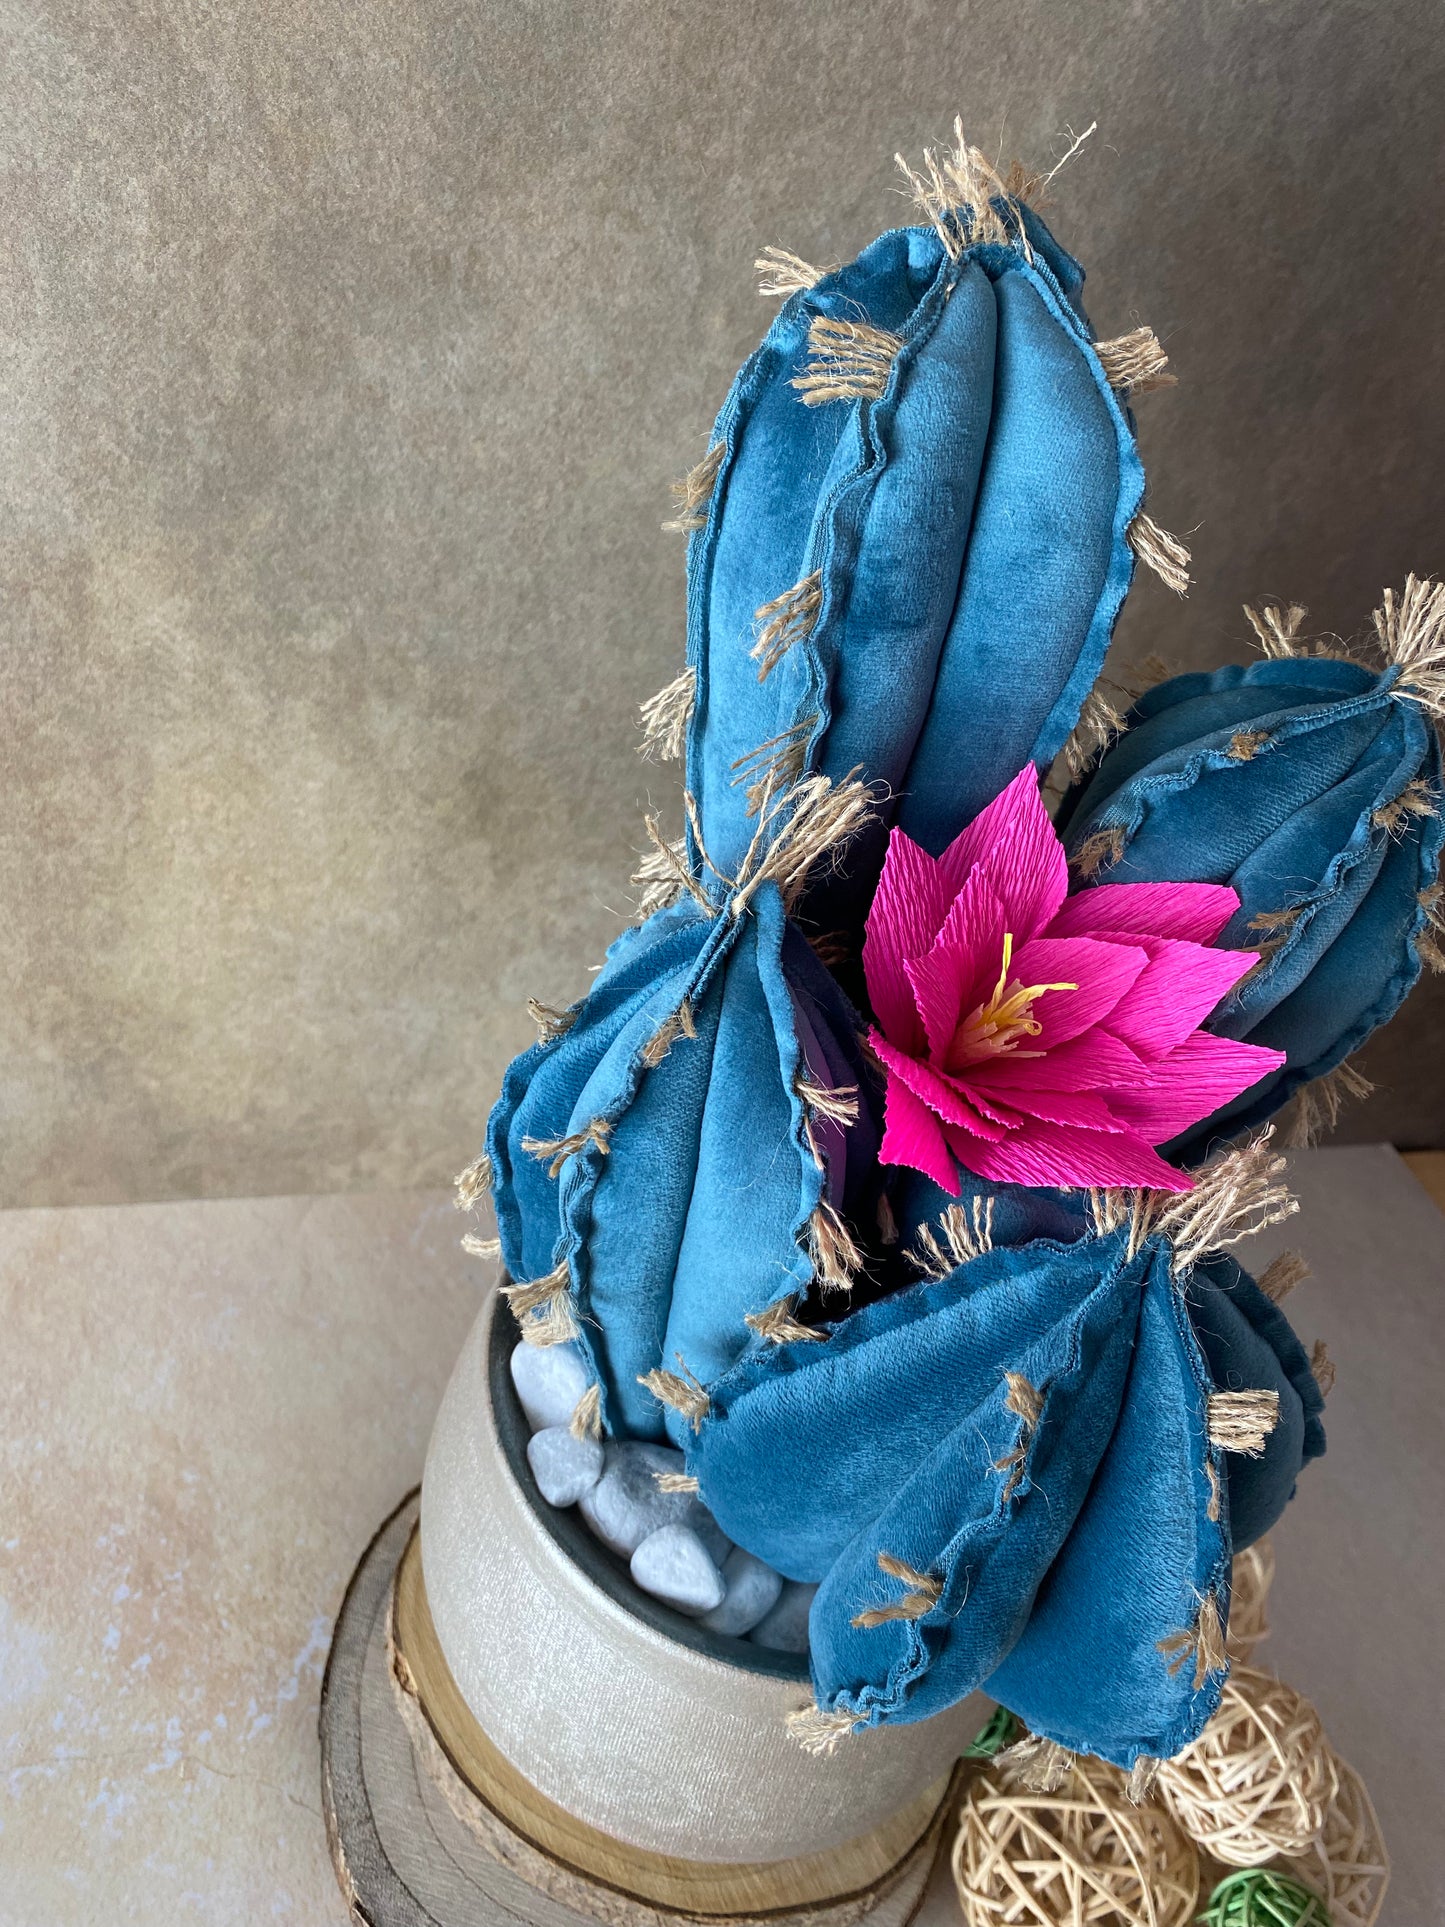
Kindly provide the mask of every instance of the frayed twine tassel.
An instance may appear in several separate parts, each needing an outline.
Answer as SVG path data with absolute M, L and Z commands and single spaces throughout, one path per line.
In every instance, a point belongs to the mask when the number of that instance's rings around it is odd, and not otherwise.
M 931 223 L 951 260 L 957 262 L 968 247 L 980 243 L 1017 244 L 1028 260 L 1033 256 L 1017 214 L 1017 203 L 1046 183 L 1016 167 L 1006 181 L 981 151 L 966 141 L 960 117 L 954 123 L 955 147 L 940 154 L 932 148 L 924 150 L 921 169 L 914 169 L 901 153 L 894 158 L 922 215 Z M 1012 210 L 1012 231 L 995 202 Z M 1069 159 L 1081 141 L 1063 159 Z
M 1161 1235 L 1172 1244 L 1171 1273 L 1177 1279 L 1185 1276 L 1204 1257 L 1228 1247 L 1297 1212 L 1299 1205 L 1282 1182 L 1286 1160 L 1270 1149 L 1275 1127 L 1270 1124 L 1252 1140 L 1194 1172 L 1194 1188 L 1185 1194 L 1143 1189 L 1092 1189 L 1089 1194 L 1091 1216 L 1096 1235 L 1105 1236 L 1128 1225 L 1130 1233 L 1128 1252 L 1132 1258 L 1152 1235 Z
M 1008 1388 L 1004 1404 L 1021 1422 L 1019 1437 L 1012 1451 L 993 1463 L 993 1469 L 1007 1474 L 1001 1497 L 1004 1502 L 1012 1499 L 1022 1481 L 1029 1448 L 1043 1410 L 1042 1393 L 1024 1375 L 1006 1369 L 1004 1375 Z
M 838 272 L 837 263 L 820 268 L 813 266 L 788 249 L 770 245 L 763 248 L 753 265 L 760 278 L 758 292 L 764 298 L 786 298 L 795 293 L 812 289 L 824 276 Z
M 886 1193 L 880 1193 L 877 1204 L 875 1216 L 880 1239 L 885 1246 L 891 1246 L 898 1243 L 900 1235 L 899 1228 L 889 1199 Z
M 697 1477 L 684 1473 L 665 1471 L 655 1471 L 652 1475 L 657 1491 L 666 1494 L 696 1494 L 701 1489 Z
M 541 1279 L 503 1287 L 502 1291 L 517 1318 L 523 1340 L 530 1345 L 546 1347 L 576 1339 L 579 1330 L 572 1307 L 568 1264 L 564 1260 L 549 1274 Z
M 772 601 L 766 602 L 755 611 L 755 620 L 760 626 L 750 655 L 758 664 L 758 681 L 762 683 L 792 647 L 810 635 L 818 618 L 823 600 L 821 571 L 814 570 Z
M 569 1032 L 577 1021 L 579 1011 L 575 1006 L 561 1011 L 529 997 L 526 1002 L 526 1008 L 537 1029 L 539 1042 L 543 1044 L 553 1043 Z
M 1288 1122 L 1281 1137 L 1281 1143 L 1287 1148 L 1309 1148 L 1335 1128 L 1341 1110 L 1347 1100 L 1361 1101 L 1369 1097 L 1376 1088 L 1371 1080 L 1346 1060 L 1331 1071 L 1303 1086 L 1295 1093 Z
M 1167 1670 L 1171 1676 L 1177 1674 L 1192 1656 L 1194 1661 L 1193 1687 L 1196 1692 L 1202 1689 L 1211 1674 L 1228 1672 L 1229 1661 L 1216 1593 L 1212 1590 L 1200 1598 L 1198 1618 L 1193 1629 L 1183 1630 L 1157 1642 L 1157 1649 L 1166 1660 Z
M 1445 722 L 1445 584 L 1415 577 L 1412 572 L 1398 598 L 1391 588 L 1384 591 L 1382 605 L 1372 615 L 1377 638 L 1387 662 L 1402 670 L 1395 692 L 1413 699 L 1438 721 Z
M 490 1194 L 493 1184 L 493 1166 L 489 1154 L 483 1151 L 474 1162 L 455 1177 L 454 1184 L 456 1209 L 471 1210 L 486 1196 Z
M 921 1226 L 914 1248 L 905 1254 L 909 1262 L 931 1280 L 938 1282 L 949 1276 L 958 1266 L 981 1256 L 993 1248 L 994 1199 L 975 1196 L 966 1205 L 961 1202 L 950 1205 L 940 1217 L 937 1229 L 930 1225 Z
M 1090 768 L 1096 759 L 1125 732 L 1127 725 L 1122 712 L 1104 691 L 1102 684 L 1096 684 L 1085 699 L 1078 721 L 1063 747 L 1062 754 L 1071 778 L 1077 782 Z
M 572 1437 L 581 1441 L 600 1440 L 602 1433 L 600 1385 L 593 1382 L 582 1395 L 573 1411 L 568 1428 Z
M 800 1322 L 795 1316 L 795 1299 L 790 1295 L 775 1301 L 759 1312 L 745 1314 L 745 1324 L 760 1336 L 775 1344 L 809 1341 L 821 1342 L 824 1334 Z
M 1304 604 L 1292 603 L 1286 608 L 1272 601 L 1254 605 L 1245 604 L 1242 610 L 1264 655 L 1275 660 L 1297 656 L 1296 640 L 1308 612 Z
M 560 1295 L 570 1293 L 570 1273 L 568 1263 L 564 1260 L 557 1265 L 552 1272 L 536 1280 L 509 1284 L 500 1288 L 518 1321 L 549 1305 Z
M 1142 326 L 1122 336 L 1095 343 L 1094 348 L 1110 386 L 1133 397 L 1160 389 L 1177 385 L 1177 378 L 1168 371 L 1168 356 L 1151 327 Z
M 1252 1389 L 1240 1391 L 1218 1391 L 1209 1395 L 1207 1402 L 1207 1427 L 1210 1443 L 1225 1451 L 1252 1457 L 1261 1457 L 1268 1439 L 1278 1425 L 1280 1408 L 1278 1391 L 1264 1389 Z
M 1141 1754 L 1132 1764 L 1126 1783 L 1125 1793 L 1128 1800 L 1133 1806 L 1141 1806 L 1150 1800 L 1157 1782 L 1162 1762 L 1158 1758 Z
M 830 1087 L 821 1085 L 800 1074 L 794 1081 L 794 1090 L 812 1116 L 847 1127 L 857 1123 L 859 1115 L 859 1094 L 857 1085 Z
M 675 1354 L 681 1373 L 675 1373 L 663 1367 L 654 1368 L 645 1375 L 639 1375 L 637 1381 L 662 1403 L 677 1411 L 689 1421 L 695 1434 L 700 1431 L 703 1420 L 711 1409 L 709 1397 L 701 1384 L 687 1368 L 680 1354 Z
M 638 748 L 638 754 L 647 760 L 662 762 L 680 760 L 684 755 L 688 728 L 694 711 L 696 695 L 696 671 L 690 664 L 673 680 L 639 706 L 643 739 Z
M 1004 1766 L 1016 1775 L 1019 1784 L 1028 1791 L 1043 1794 L 1054 1794 L 1064 1786 L 1073 1770 L 1076 1757 L 1070 1750 L 1040 1735 L 1028 1734 L 1012 1746 L 1001 1751 L 995 1757 L 995 1766 Z
M 1436 973 L 1445 973 L 1445 886 L 1437 883 L 1420 892 L 1417 900 L 1424 915 L 1424 926 L 1414 939 L 1415 949 L 1422 963 Z
M 656 1068 L 668 1055 L 674 1043 L 682 1038 L 695 1039 L 697 1034 L 692 1006 L 689 999 L 684 998 L 676 1011 L 667 1018 L 643 1047 L 641 1054 L 642 1061 L 650 1068 Z
M 1086 880 L 1091 880 L 1104 869 L 1111 867 L 1120 860 L 1127 842 L 1127 833 L 1123 826 L 1114 825 L 1091 832 L 1079 847 L 1071 861 L 1076 874 Z
M 725 451 L 725 444 L 719 443 L 711 447 L 701 461 L 685 476 L 671 485 L 678 512 L 660 526 L 667 532 L 690 533 L 706 526 L 708 508 Z
M 487 1261 L 493 1261 L 500 1256 L 501 1248 L 500 1239 L 495 1237 L 483 1239 L 471 1233 L 466 1233 L 460 1240 L 461 1249 L 471 1256 Z
M 1413 821 L 1432 818 L 1439 814 L 1439 798 L 1427 780 L 1418 777 L 1411 780 L 1397 796 L 1374 811 L 1371 817 L 1372 826 L 1383 830 L 1394 840 L 1401 840 Z
M 824 859 L 837 859 L 846 843 L 874 818 L 879 791 L 860 780 L 856 769 L 838 784 L 820 773 L 799 779 L 783 797 L 766 801 L 760 811 L 758 825 L 735 882 L 729 908 L 734 917 L 745 910 L 752 895 L 767 881 L 778 887 L 786 911 L 791 914 L 812 873 Z
M 1247 927 L 1257 960 L 1238 981 L 1229 996 L 1236 997 L 1269 969 L 1275 957 L 1289 941 L 1304 910 L 1305 905 L 1292 905 L 1276 910 L 1261 911 L 1252 917 Z
M 840 1711 L 826 1712 L 815 1704 L 788 1714 L 785 1719 L 785 1727 L 790 1737 L 807 1753 L 816 1757 L 831 1755 L 839 1744 L 866 1723 L 861 1715 Z
M 1311 1275 L 1311 1268 L 1301 1253 L 1295 1250 L 1286 1250 L 1278 1255 L 1262 1272 L 1257 1281 L 1259 1288 L 1272 1303 L 1278 1305 L 1299 1285 Z
M 1336 1383 L 1337 1369 L 1330 1357 L 1324 1340 L 1315 1340 L 1310 1357 L 1310 1368 L 1322 1397 L 1328 1398 Z
M 611 1124 L 606 1118 L 595 1118 L 582 1130 L 558 1137 L 545 1139 L 522 1137 L 521 1148 L 540 1160 L 549 1160 L 548 1177 L 556 1181 L 568 1159 L 591 1145 L 603 1156 L 609 1155 Z
M 1209 1497 L 1206 1504 L 1206 1517 L 1212 1523 L 1218 1523 L 1221 1517 L 1222 1503 L 1222 1491 L 1220 1478 L 1212 1457 L 1206 1456 L 1203 1467 L 1209 1490 Z
M 1191 557 L 1189 549 L 1175 536 L 1160 526 L 1142 509 L 1129 525 L 1126 538 L 1138 561 L 1153 571 L 1166 587 L 1182 598 L 1186 595 L 1190 585 L 1189 564 Z
M 806 767 L 810 736 L 819 721 L 817 714 L 810 714 L 734 761 L 729 767 L 737 773 L 731 779 L 733 784 L 746 783 L 747 815 L 756 817 L 772 798 L 791 788 L 802 776 Z
M 863 1256 L 835 1206 L 823 1199 L 812 1212 L 808 1226 L 808 1247 L 816 1281 L 823 1292 L 850 1292 L 857 1275 L 863 1270 Z
M 867 324 L 820 315 L 809 326 L 809 359 L 802 373 L 791 382 L 807 406 L 816 406 L 837 400 L 875 400 L 884 395 L 895 358 L 904 344 L 900 336 Z
M 1253 760 L 1270 740 L 1270 732 L 1261 730 L 1239 730 L 1232 735 L 1226 751 L 1228 759 L 1241 763 Z
M 718 909 L 687 864 L 685 839 L 668 840 L 664 837 L 657 816 L 650 813 L 644 817 L 644 828 L 653 847 L 630 879 L 634 886 L 642 887 L 644 892 L 638 903 L 639 916 L 643 918 L 678 901 L 683 894 L 691 894 L 709 916 L 718 915 Z
M 921 1572 L 885 1551 L 880 1551 L 877 1556 L 878 1567 L 884 1574 L 901 1582 L 909 1589 L 902 1598 L 887 1605 L 868 1609 L 853 1617 L 851 1625 L 864 1629 L 872 1629 L 887 1623 L 918 1620 L 936 1607 L 942 1592 L 942 1580 L 934 1575 Z

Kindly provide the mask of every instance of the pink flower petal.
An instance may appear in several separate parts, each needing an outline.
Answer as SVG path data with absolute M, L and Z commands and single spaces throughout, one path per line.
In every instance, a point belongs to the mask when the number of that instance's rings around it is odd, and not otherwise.
M 996 983 L 1006 928 L 1001 904 L 977 870 L 964 882 L 928 954 L 904 965 L 925 1030 L 930 1055 L 943 1063 L 960 1019 L 990 995 Z
M 1166 1142 L 1238 1096 L 1288 1060 L 1282 1053 L 1197 1031 L 1157 1063 L 1153 1086 L 1119 1089 L 1110 1095 L 1110 1108 L 1152 1143 Z
M 1139 937 L 1135 941 L 1149 947 L 1149 962 L 1128 994 L 1122 997 L 1107 1019 L 1107 1028 L 1150 1059 L 1174 1049 L 1203 1022 L 1256 960 L 1257 953 L 1214 949 L 1187 942 Z
M 1026 987 L 1049 983 L 1077 983 L 1077 991 L 1048 991 L 1032 1005 L 1032 1014 L 1043 1027 L 1040 1036 L 1022 1042 L 1018 1048 L 1048 1052 L 1110 1017 L 1145 969 L 1149 959 L 1144 948 L 1088 938 L 1040 938 L 1015 951 L 1010 977 Z M 1111 1021 L 1109 1028 L 1124 1036 Z
M 889 1076 L 885 1096 L 885 1129 L 879 1152 L 879 1162 L 905 1166 L 921 1171 L 951 1195 L 957 1196 L 961 1188 L 955 1160 L 948 1147 L 944 1129 L 933 1112 L 896 1077 Z
M 946 887 L 933 858 L 896 827 L 891 834 L 883 869 L 867 919 L 862 958 L 870 1002 L 885 1032 L 906 1049 L 922 1049 L 923 1031 L 905 969 L 906 961 L 927 954 L 948 910 L 954 891 Z
M 1142 1186 L 1173 1191 L 1192 1190 L 1192 1179 L 1165 1162 L 1143 1139 L 1131 1133 L 1105 1134 L 1040 1121 L 1014 1133 L 1000 1143 L 970 1146 L 967 1155 L 960 1149 L 950 1126 L 945 1128 L 951 1147 L 970 1170 L 989 1181 L 1018 1183 L 1029 1186 Z
M 1105 884 L 1085 889 L 1064 901 L 1045 934 L 1058 937 L 1101 934 L 1148 935 L 1211 944 L 1240 906 L 1236 892 L 1227 886 L 1204 883 Z
M 1020 1086 L 1010 1094 L 1011 1118 L 1017 1128 L 1023 1128 L 1032 1119 L 1112 1134 L 1132 1129 L 1134 1120 L 1117 1117 L 1111 1100 L 1107 1100 L 1097 1092 L 1051 1090 L 1037 1086 Z M 988 1114 L 998 1119 L 1000 1113 L 995 1109 Z M 970 1086 L 970 1096 L 977 1095 Z M 980 1108 L 984 1103 L 979 1095 Z
M 944 1120 L 960 1124 L 980 1136 L 990 1138 L 1001 1136 L 1006 1128 L 989 1122 L 967 1098 L 954 1080 L 945 1076 L 936 1069 L 898 1049 L 876 1031 L 870 1032 L 870 1044 L 892 1075 L 902 1081 L 911 1092 Z
M 1097 1027 L 1033 1060 L 1007 1054 L 986 1065 L 973 1066 L 969 1074 L 969 1087 L 979 1101 L 996 1096 L 1010 1103 L 1017 1088 L 1041 1088 L 1067 1092 L 1149 1083 L 1152 1072 L 1137 1053 L 1119 1039 Z
M 1064 901 L 1067 891 L 1067 862 L 1062 845 L 1042 803 L 1037 773 L 1030 764 L 968 825 L 938 859 L 938 870 L 948 898 L 955 896 L 970 872 L 977 868 L 1003 906 L 1006 922 L 1018 946 L 1043 928 Z

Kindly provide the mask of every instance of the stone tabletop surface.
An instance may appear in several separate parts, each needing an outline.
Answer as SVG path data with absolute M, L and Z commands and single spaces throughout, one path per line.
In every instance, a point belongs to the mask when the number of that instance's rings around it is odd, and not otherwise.
M 350 1571 L 376 1525 L 419 1477 L 432 1416 L 488 1276 L 456 1246 L 460 1224 L 446 1197 L 408 1193 L 0 1212 L 0 1778 L 0 1927 L 346 1922 L 326 1853 L 318 1794 L 317 1697 L 333 1617 Z M 1439 1601 L 1445 1594 L 1445 1220 L 1391 1150 L 1352 1146 L 1295 1157 L 1301 1218 L 1254 1243 L 1251 1260 L 1298 1243 L 1316 1267 L 1289 1307 L 1307 1343 L 1324 1335 L 1340 1370 L 1328 1415 L 1331 1444 L 1276 1533 L 1275 1635 L 1263 1656 L 1318 1703 L 1334 1742 L 1367 1776 L 1397 1865 L 1384 1927 L 1445 1920 L 1440 1824 L 1445 1807 L 1445 1671 L 1438 1652 Z M 940 1885 L 927 1904 L 928 1927 L 942 1927 L 955 1911 Z

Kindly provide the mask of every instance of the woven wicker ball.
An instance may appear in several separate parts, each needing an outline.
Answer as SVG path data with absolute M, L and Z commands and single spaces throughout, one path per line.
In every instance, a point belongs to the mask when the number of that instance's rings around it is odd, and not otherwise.
M 965 1803 L 951 1863 L 968 1927 L 1144 1927 L 1185 1927 L 1193 1918 L 1200 1888 L 1197 1850 L 1159 1805 L 1130 1803 L 1123 1772 L 1093 1759 L 1075 1762 L 1064 1785 L 1052 1793 L 1030 1792 L 1012 1770 L 997 1768 L 977 1778 Z
M 1271 1541 L 1266 1537 L 1234 1556 L 1230 1608 L 1226 1639 L 1227 1650 L 1234 1661 L 1248 1663 L 1259 1644 L 1269 1636 L 1268 1596 L 1275 1570 L 1275 1560 Z
M 1339 1788 L 1338 1769 L 1314 1707 L 1292 1688 L 1255 1669 L 1239 1666 L 1225 1683 L 1219 1709 L 1196 1741 L 1159 1769 L 1158 1794 L 1197 1845 L 1227 1866 L 1250 1867 L 1287 1855 L 1307 1853 Z
M 1389 1879 L 1389 1861 L 1376 1814 L 1362 1779 L 1347 1762 L 1334 1755 L 1338 1787 L 1326 1811 L 1321 1828 L 1306 1853 L 1279 1863 L 1286 1872 L 1324 1895 L 1333 1927 L 1373 1927 L 1382 1907 Z
M 1332 1927 L 1324 1905 L 1318 1894 L 1293 1878 L 1270 1869 L 1236 1869 L 1213 1888 L 1206 1909 L 1198 1917 L 1199 1927 Z

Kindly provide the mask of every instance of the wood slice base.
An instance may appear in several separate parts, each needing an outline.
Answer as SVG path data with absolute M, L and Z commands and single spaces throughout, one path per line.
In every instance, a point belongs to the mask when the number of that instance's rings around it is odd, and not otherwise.
M 381 1527 L 355 1572 L 339 1613 L 322 1688 L 320 1715 L 323 1807 L 333 1863 L 354 1920 L 368 1927 L 658 1927 L 705 1921 L 716 1927 L 766 1920 L 777 1927 L 907 1927 L 922 1902 L 948 1817 L 957 1808 L 957 1783 L 868 1838 L 805 1860 L 750 1867 L 711 1865 L 642 1852 L 581 1825 L 522 1781 L 487 1740 L 456 1691 L 432 1632 L 416 1553 L 406 1557 L 415 1530 L 419 1495 L 412 1493 Z

